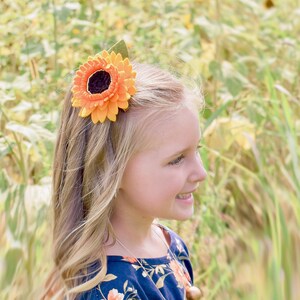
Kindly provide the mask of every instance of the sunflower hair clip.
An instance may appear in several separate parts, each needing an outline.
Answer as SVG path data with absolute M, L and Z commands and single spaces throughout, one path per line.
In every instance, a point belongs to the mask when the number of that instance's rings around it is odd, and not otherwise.
M 133 69 L 128 57 L 128 51 L 125 42 L 122 40 L 108 50 L 103 51 L 93 57 L 89 57 L 87 61 L 79 67 L 74 77 L 72 90 L 73 96 L 71 100 L 72 106 L 80 108 L 79 116 L 84 118 L 90 116 L 94 124 L 99 122 L 104 123 L 106 119 L 114 122 L 120 109 L 127 110 L 131 96 L 136 93 L 135 82 L 136 73 Z

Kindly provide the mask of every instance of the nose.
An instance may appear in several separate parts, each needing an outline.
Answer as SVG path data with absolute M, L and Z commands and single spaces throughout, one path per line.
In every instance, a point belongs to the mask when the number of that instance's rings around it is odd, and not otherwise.
M 199 154 L 197 153 L 192 163 L 191 170 L 189 178 L 189 181 L 193 183 L 197 183 L 205 180 L 207 173 L 203 165 L 203 163 Z

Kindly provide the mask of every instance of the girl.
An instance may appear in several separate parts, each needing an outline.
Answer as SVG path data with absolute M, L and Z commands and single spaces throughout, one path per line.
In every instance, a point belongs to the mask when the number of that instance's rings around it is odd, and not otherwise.
M 76 73 L 72 89 L 65 98 L 56 148 L 53 172 L 53 199 L 54 221 L 53 242 L 55 269 L 47 282 L 47 289 L 44 299 L 153 299 L 200 299 L 201 291 L 192 285 L 193 276 L 187 248 L 179 236 L 169 229 L 155 222 L 156 218 L 184 220 L 193 215 L 193 193 L 206 174 L 197 150 L 200 137 L 198 118 L 198 108 L 203 98 L 195 95 L 170 74 L 153 66 L 129 62 L 123 43 L 123 48 L 117 47 L 90 58 Z

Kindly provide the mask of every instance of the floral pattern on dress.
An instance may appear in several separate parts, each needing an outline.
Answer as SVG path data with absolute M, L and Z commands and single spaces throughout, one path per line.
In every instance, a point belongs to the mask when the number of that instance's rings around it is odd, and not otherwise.
M 123 293 L 121 293 L 116 289 L 114 288 L 109 291 L 107 298 L 106 299 L 101 289 L 101 285 L 97 285 L 99 286 L 97 288 L 103 298 L 100 299 L 103 300 L 137 300 L 141 298 L 137 298 L 137 290 L 132 287 L 131 288 L 128 284 L 128 280 L 126 280 L 123 286 Z
M 119 293 L 117 289 L 114 289 L 110 290 L 110 291 L 108 295 L 108 298 L 106 299 L 111 300 L 122 300 L 124 299 L 124 295 L 123 293 Z
M 188 273 L 183 267 L 177 260 L 173 260 L 170 262 L 170 266 L 177 281 L 180 288 L 184 287 L 186 290 L 190 285 L 190 277 Z
M 187 288 L 190 284 L 191 279 L 188 273 L 184 268 L 182 264 L 176 259 L 170 256 L 168 256 L 170 260 L 169 264 L 150 265 L 146 260 L 140 259 L 138 260 L 134 258 L 129 258 L 131 259 L 125 258 L 129 261 L 132 262 L 132 266 L 136 271 L 139 270 L 142 272 L 142 277 L 149 277 L 153 282 L 158 289 L 164 288 L 164 282 L 167 276 L 174 275 L 178 284 L 178 288 Z M 161 274 L 158 280 L 154 281 L 153 277 L 154 274 Z

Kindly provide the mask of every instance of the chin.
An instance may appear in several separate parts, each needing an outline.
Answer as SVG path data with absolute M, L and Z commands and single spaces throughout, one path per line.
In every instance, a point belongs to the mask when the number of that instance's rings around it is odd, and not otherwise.
M 174 220 L 181 221 L 185 221 L 191 218 L 193 216 L 191 215 L 189 216 L 182 216 L 175 218 L 174 219 Z
M 177 214 L 177 215 L 170 218 L 170 219 L 178 221 L 184 221 L 190 219 L 193 215 L 194 211 L 190 211 L 192 212 Z

